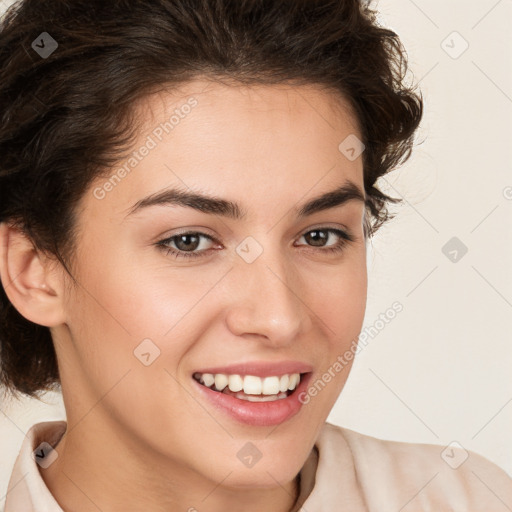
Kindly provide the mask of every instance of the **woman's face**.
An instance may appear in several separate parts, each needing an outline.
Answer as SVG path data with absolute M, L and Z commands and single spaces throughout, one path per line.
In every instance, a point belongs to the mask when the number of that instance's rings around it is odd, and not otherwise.
M 97 439 L 125 441 L 135 457 L 208 479 L 237 487 L 268 487 L 292 480 L 305 461 L 348 376 L 351 362 L 334 372 L 335 361 L 354 345 L 363 323 L 367 287 L 362 156 L 357 157 L 358 127 L 344 103 L 317 87 L 231 86 L 197 80 L 174 92 L 154 95 L 138 110 L 145 124 L 131 157 L 112 169 L 109 179 L 98 179 L 85 193 L 79 206 L 75 275 L 81 286 L 69 290 L 64 303 L 66 322 L 52 329 L 57 351 L 68 423 L 97 431 Z M 303 373 L 298 389 L 288 397 L 255 402 L 207 388 L 196 379 L 210 373 L 220 387 L 225 373 L 234 388 L 245 385 L 249 395 L 260 397 L 260 381 L 267 392 L 275 395 L 276 385 L 286 387 L 286 374 Z M 171 190 L 213 198 L 201 200 L 188 198 L 153 205 L 146 199 Z M 354 191 L 311 202 L 342 187 L 360 190 L 360 199 Z M 306 392 L 320 380 L 315 397 Z M 330 369 L 331 379 L 321 376 Z

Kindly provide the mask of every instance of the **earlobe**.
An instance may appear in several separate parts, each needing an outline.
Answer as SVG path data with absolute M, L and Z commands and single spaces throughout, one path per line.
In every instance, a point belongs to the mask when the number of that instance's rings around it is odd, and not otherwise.
M 34 245 L 20 229 L 3 222 L 0 225 L 0 278 L 7 297 L 20 314 L 29 320 L 37 324 L 49 327 L 53 327 L 64 323 L 64 317 L 60 278 L 50 260 L 35 249 Z

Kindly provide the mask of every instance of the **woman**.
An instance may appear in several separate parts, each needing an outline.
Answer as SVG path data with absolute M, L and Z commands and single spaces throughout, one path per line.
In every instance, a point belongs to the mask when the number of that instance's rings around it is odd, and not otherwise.
M 28 433 L 12 472 L 5 511 L 137 510 L 262 511 L 501 510 L 512 505 L 512 480 L 498 467 L 474 453 L 456 467 L 439 456 L 443 447 L 383 441 L 325 422 L 343 387 L 353 360 L 338 361 L 361 332 L 367 291 L 366 243 L 388 216 L 385 203 L 395 201 L 378 190 L 376 180 L 408 158 L 422 113 L 422 98 L 404 84 L 405 54 L 395 33 L 377 25 L 374 12 L 355 1 L 114 0 L 110 2 L 23 0 L 10 11 L 1 28 L 0 241 L 2 383 L 9 391 L 35 396 L 48 389 L 62 389 L 67 421 L 36 423 Z M 464 453 L 455 447 L 448 456 L 459 462 Z

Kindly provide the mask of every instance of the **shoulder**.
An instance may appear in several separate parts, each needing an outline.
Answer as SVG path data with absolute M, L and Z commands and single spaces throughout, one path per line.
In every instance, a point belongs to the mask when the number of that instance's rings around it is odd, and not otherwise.
M 370 436 L 342 427 L 326 423 L 319 439 L 325 450 L 335 456 L 337 446 L 348 445 L 353 458 L 354 467 L 358 480 L 366 499 L 369 510 L 388 510 L 382 508 L 383 503 L 403 512 L 423 511 L 458 511 L 507 512 L 512 510 L 512 478 L 502 469 L 484 457 L 461 446 L 452 444 L 448 446 L 385 440 Z

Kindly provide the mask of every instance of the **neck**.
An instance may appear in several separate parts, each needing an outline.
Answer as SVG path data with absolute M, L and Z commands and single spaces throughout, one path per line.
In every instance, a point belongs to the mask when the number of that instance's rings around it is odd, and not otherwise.
M 216 482 L 173 460 L 154 453 L 150 450 L 134 451 L 137 441 L 121 435 L 107 423 L 103 423 L 97 415 L 92 414 L 77 423 L 68 422 L 68 428 L 56 448 L 59 456 L 51 466 L 40 470 L 41 476 L 54 497 L 65 512 L 96 512 L 100 510 L 107 512 L 122 510 L 144 510 L 148 512 L 161 512 L 171 510 L 180 510 L 192 512 L 223 512 L 230 510 L 281 512 L 291 512 L 299 494 L 298 478 L 271 488 L 253 489 L 229 487 L 229 475 L 218 475 Z

